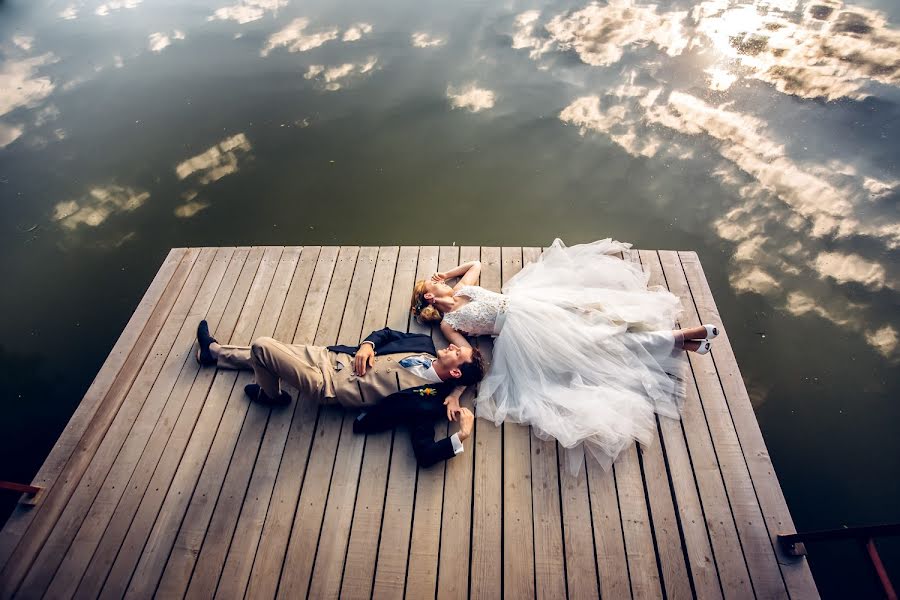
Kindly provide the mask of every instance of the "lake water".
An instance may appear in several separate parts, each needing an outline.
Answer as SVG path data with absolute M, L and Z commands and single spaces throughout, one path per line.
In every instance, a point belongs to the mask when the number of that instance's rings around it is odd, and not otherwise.
M 890 0 L 856 2 L 784 0 L 649 3 L 505 2 L 226 0 L 79 0 L 59 2 L 8 0 L 0 3 L 0 271 L 4 290 L 0 296 L 0 479 L 30 481 L 86 389 L 171 246 L 265 244 L 399 244 L 546 245 L 556 236 L 571 244 L 611 236 L 642 248 L 693 249 L 700 255 L 732 342 L 798 529 L 900 521 L 900 398 L 898 318 L 900 225 L 900 5 Z M 864 597 L 878 593 L 860 550 L 855 544 L 810 545 L 813 572 L 825 597 Z M 899 545 L 888 540 L 879 545 L 890 570 L 900 572 Z M 14 498 L 2 497 L 3 519 Z

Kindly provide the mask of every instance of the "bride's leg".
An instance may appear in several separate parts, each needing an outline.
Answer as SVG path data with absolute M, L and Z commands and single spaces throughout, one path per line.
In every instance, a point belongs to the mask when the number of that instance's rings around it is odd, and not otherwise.
M 688 340 L 683 343 L 682 347 L 687 351 L 696 352 L 700 348 L 701 342 L 697 340 Z
M 705 339 L 707 336 L 707 331 L 704 326 L 696 327 L 678 330 L 676 332 L 676 341 L 678 338 L 678 334 L 682 335 L 684 340 L 696 340 Z
M 695 352 L 700 348 L 701 342 L 698 340 L 690 339 L 686 339 L 685 331 L 686 332 L 694 331 L 690 329 L 688 330 L 674 330 L 672 333 L 675 340 L 675 347 L 690 351 Z

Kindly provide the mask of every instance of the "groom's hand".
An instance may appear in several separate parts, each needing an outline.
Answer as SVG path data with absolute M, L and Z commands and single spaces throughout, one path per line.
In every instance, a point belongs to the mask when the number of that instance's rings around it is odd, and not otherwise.
M 374 366 L 375 356 L 374 347 L 369 343 L 365 343 L 360 346 L 355 354 L 354 363 L 354 373 L 358 376 L 364 376 L 367 369 Z
M 474 428 L 475 416 L 468 408 L 461 408 L 459 412 L 460 422 L 460 430 L 458 433 L 459 440 L 462 441 L 470 437 Z
M 448 421 L 455 421 L 457 416 L 461 410 L 458 396 L 448 396 L 445 400 L 443 404 L 447 407 L 446 410 Z

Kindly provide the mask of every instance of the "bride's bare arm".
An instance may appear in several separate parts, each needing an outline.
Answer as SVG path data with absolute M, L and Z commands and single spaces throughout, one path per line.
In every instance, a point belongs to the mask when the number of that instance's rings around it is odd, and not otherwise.
M 460 280 L 454 288 L 454 290 L 458 289 L 463 286 L 470 285 L 475 285 L 478 283 L 481 271 L 481 261 L 472 261 L 471 265 L 462 276 Z
M 466 337 L 445 322 L 442 321 L 440 325 L 441 331 L 448 342 L 456 345 L 462 348 L 471 348 L 471 345 L 466 338 Z
M 460 281 L 454 286 L 454 290 L 466 285 L 475 285 L 478 281 L 481 270 L 481 265 L 480 261 L 470 261 L 454 268 L 446 272 L 435 273 L 432 277 L 434 281 L 451 279 L 455 277 L 461 277 Z

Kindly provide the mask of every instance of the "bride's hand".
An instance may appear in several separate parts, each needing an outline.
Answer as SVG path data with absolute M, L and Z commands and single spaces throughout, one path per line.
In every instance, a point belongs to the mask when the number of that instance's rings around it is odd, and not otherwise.
M 440 272 L 435 272 L 431 277 L 431 281 L 438 283 L 445 281 L 447 277 L 446 273 Z

